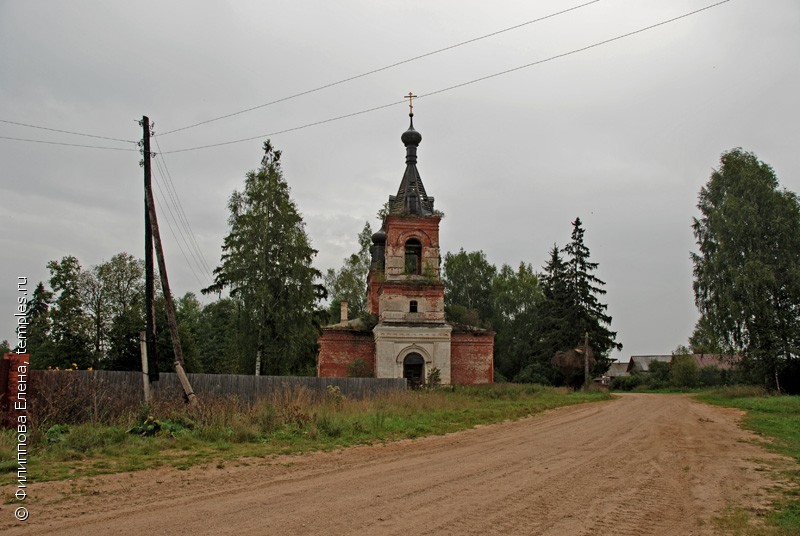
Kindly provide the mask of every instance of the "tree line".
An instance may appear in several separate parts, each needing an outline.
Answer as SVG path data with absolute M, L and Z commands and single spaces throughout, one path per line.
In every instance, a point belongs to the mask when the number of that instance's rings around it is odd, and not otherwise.
M 583 347 L 587 333 L 595 363 L 592 373 L 599 374 L 607 370 L 610 351 L 622 348 L 610 326 L 612 319 L 607 313 L 607 305 L 601 302 L 604 283 L 594 273 L 598 265 L 590 260 L 590 252 L 584 241 L 585 230 L 580 219 L 576 218 L 572 223 L 571 239 L 563 248 L 553 245 L 543 272 L 537 273 L 529 263 L 521 262 L 516 269 L 504 264 L 499 268 L 489 263 L 483 251 L 448 253 L 444 256 L 443 269 L 445 284 L 445 311 L 447 319 L 457 326 L 478 327 L 495 331 L 495 357 L 496 377 L 521 382 L 577 385 L 584 381 L 583 363 L 567 363 L 554 360 L 555 353 Z
M 267 141 L 259 169 L 246 173 L 243 190 L 234 192 L 228 201 L 229 227 L 212 285 L 200 290 L 217 298 L 203 305 L 193 292 L 176 299 L 178 323 L 188 371 L 215 373 L 314 374 L 316 343 L 322 324 L 339 321 L 339 302 L 347 299 L 352 316 L 366 315 L 366 277 L 370 262 L 371 228 L 367 222 L 358 237 L 359 249 L 324 275 L 312 266 L 316 251 L 312 247 L 280 166 L 280 153 Z M 693 352 L 735 355 L 747 381 L 798 391 L 800 380 L 800 208 L 796 194 L 780 187 L 773 169 L 752 154 L 736 148 L 723 154 L 719 165 L 699 194 L 699 216 L 691 223 L 699 251 L 693 253 L 695 302 L 701 315 L 688 343 Z M 496 378 L 523 382 L 578 384 L 584 372 L 553 361 L 556 352 L 580 348 L 587 332 L 597 374 L 603 371 L 612 350 L 621 349 L 602 298 L 605 292 L 584 240 L 584 224 L 576 217 L 569 240 L 563 247 L 553 246 L 540 272 L 530 264 L 493 266 L 482 251 L 447 253 L 443 259 L 446 319 L 455 325 L 495 330 Z M 34 367 L 140 369 L 139 333 L 144 327 L 143 261 L 122 252 L 105 262 L 85 269 L 74 255 L 48 262 L 49 285 L 39 282 L 28 305 L 28 347 Z M 161 370 L 171 370 L 172 352 L 168 330 L 159 328 L 157 351 Z M 156 296 L 157 325 L 166 326 L 162 296 Z
M 327 293 L 318 281 L 321 275 L 311 264 L 316 252 L 310 245 L 301 217 L 294 203 L 280 166 L 280 153 L 266 141 L 261 167 L 246 174 L 243 191 L 235 191 L 228 200 L 229 232 L 223 241 L 220 265 L 214 270 L 214 283 L 201 291 L 218 297 L 204 306 L 191 291 L 176 300 L 176 313 L 187 372 L 312 375 L 315 370 L 316 337 L 327 318 L 319 304 Z M 33 368 L 100 368 L 122 370 L 141 370 L 139 334 L 144 328 L 144 262 L 122 252 L 108 261 L 85 270 L 73 255 L 48 263 L 49 289 L 40 281 L 33 294 L 27 311 L 29 325 L 27 346 Z M 165 313 L 163 295 L 156 294 L 157 356 L 160 370 L 172 370 L 173 354 Z

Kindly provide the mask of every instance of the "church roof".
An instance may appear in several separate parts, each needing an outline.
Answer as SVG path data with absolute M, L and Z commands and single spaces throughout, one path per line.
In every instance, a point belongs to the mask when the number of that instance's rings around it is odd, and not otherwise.
M 406 169 L 396 196 L 389 196 L 389 215 L 411 215 L 430 216 L 434 214 L 433 204 L 435 199 L 427 195 L 416 165 L 417 161 L 417 148 L 421 141 L 422 137 L 420 133 L 413 128 L 413 112 L 409 114 L 411 119 L 409 129 L 402 134 L 401 139 L 406 148 Z

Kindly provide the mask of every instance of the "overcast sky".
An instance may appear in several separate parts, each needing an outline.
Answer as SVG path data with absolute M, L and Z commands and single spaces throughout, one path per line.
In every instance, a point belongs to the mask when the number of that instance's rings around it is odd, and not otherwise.
M 418 164 L 426 189 L 446 216 L 441 225 L 441 251 L 482 250 L 493 264 L 528 262 L 540 270 L 552 245 L 567 243 L 575 216 L 584 221 L 586 242 L 608 292 L 606 298 L 623 351 L 612 357 L 669 352 L 687 341 L 697 317 L 691 285 L 692 217 L 697 215 L 697 195 L 725 150 L 742 146 L 773 166 L 784 188 L 800 192 L 800 56 L 800 4 L 795 0 L 734 0 L 690 17 L 572 55 L 434 95 L 426 94 L 604 41 L 710 5 L 714 0 L 601 0 L 579 9 L 308 95 L 171 134 L 167 131 L 253 107 L 580 5 L 590 0 L 553 0 L 492 3 L 455 1 L 221 2 L 29 2 L 0 0 L 0 119 L 135 141 L 142 137 L 136 121 L 146 114 L 154 121 L 161 153 L 256 136 L 252 141 L 163 156 L 205 264 L 216 267 L 227 228 L 226 200 L 261 159 L 263 135 L 399 101 L 410 91 L 422 97 L 415 102 L 415 125 L 423 136 Z M 4 210 L 0 244 L 0 339 L 13 339 L 17 276 L 48 281 L 47 261 L 73 254 L 88 268 L 124 251 L 143 258 L 142 173 L 139 153 L 0 140 L 0 194 Z M 335 267 L 357 248 L 356 235 L 367 220 L 376 227 L 375 213 L 399 185 L 405 166 L 400 134 L 408 127 L 407 105 L 398 104 L 377 111 L 270 137 L 283 154 L 284 173 L 307 226 L 319 270 Z M 212 275 L 187 252 L 189 264 L 168 227 L 170 200 L 156 188 L 173 292 L 178 295 L 207 286 Z M 46 131 L 0 122 L 0 136 L 135 149 L 133 144 Z M 165 188 L 164 173 L 155 168 L 155 182 Z

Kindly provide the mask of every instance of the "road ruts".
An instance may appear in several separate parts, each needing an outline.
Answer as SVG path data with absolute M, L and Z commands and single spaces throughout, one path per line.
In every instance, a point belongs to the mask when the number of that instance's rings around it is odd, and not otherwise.
M 775 457 L 752 443 L 753 436 L 737 427 L 738 411 L 702 405 L 684 396 L 633 394 L 608 402 L 562 408 L 514 422 L 488 426 L 448 435 L 324 453 L 256 460 L 223 469 L 208 467 L 182 471 L 164 469 L 35 485 L 32 489 L 31 517 L 26 526 L 12 521 L 8 504 L 0 508 L 0 528 L 4 534 L 104 535 L 108 534 L 197 535 L 211 534 L 338 535 L 490 535 L 494 534 L 581 535 L 714 535 L 713 517 L 729 506 L 761 509 L 767 502 L 767 491 L 773 484 L 759 464 Z

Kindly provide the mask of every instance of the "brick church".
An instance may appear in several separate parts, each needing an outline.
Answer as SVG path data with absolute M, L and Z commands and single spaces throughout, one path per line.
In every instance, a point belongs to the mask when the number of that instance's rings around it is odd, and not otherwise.
M 371 261 L 367 284 L 368 312 L 377 317 L 377 325 L 369 330 L 360 319 L 348 320 L 345 302 L 342 308 L 342 322 L 325 327 L 319 340 L 318 375 L 322 377 L 343 377 L 352 373 L 355 364 L 380 378 L 406 378 L 412 386 L 424 383 L 433 369 L 438 369 L 442 384 L 481 384 L 493 382 L 493 357 L 494 333 L 476 328 L 457 327 L 446 323 L 444 313 L 444 288 L 440 271 L 439 225 L 441 218 L 434 209 L 434 198 L 427 195 L 417 167 L 417 149 L 423 136 L 414 129 L 412 108 L 410 126 L 400 137 L 406 149 L 406 168 L 396 196 L 389 196 L 388 212 L 379 231 L 372 236 Z

